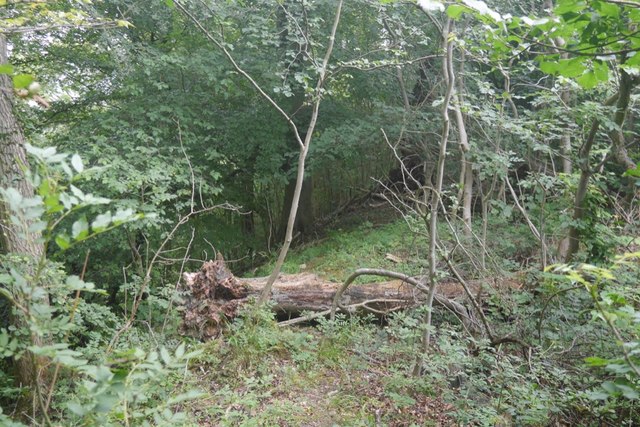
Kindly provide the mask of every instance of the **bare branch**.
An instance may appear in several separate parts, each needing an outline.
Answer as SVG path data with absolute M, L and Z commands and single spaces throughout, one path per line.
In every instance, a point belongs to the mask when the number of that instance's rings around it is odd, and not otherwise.
M 205 36 L 209 40 L 219 49 L 220 49 L 236 71 L 244 77 L 257 90 L 260 95 L 280 113 L 291 127 L 294 133 L 296 139 L 301 148 L 305 146 L 300 135 L 297 127 L 291 118 L 278 104 L 272 97 L 268 95 L 256 81 L 242 68 L 239 65 L 224 44 L 215 38 L 192 13 L 188 11 L 180 1 L 174 1 L 175 7 L 191 20 L 194 24 Z
M 21 26 L 0 28 L 0 34 L 16 34 L 36 32 L 70 29 L 94 29 L 115 28 L 119 26 L 116 22 L 95 22 L 97 23 L 75 24 L 43 25 L 37 26 Z
M 346 311 L 346 307 L 340 305 L 340 299 L 344 293 L 357 277 L 364 275 L 372 275 L 399 279 L 406 283 L 411 285 L 427 296 L 429 293 L 429 288 L 424 285 L 421 280 L 409 276 L 405 274 L 383 269 L 378 269 L 362 268 L 356 270 L 344 283 L 337 291 L 334 297 L 330 314 L 331 320 L 335 319 L 335 312 L 338 307 Z M 469 312 L 462 304 L 439 295 L 434 295 L 434 301 L 450 310 L 459 317 L 463 319 L 463 323 L 477 323 Z

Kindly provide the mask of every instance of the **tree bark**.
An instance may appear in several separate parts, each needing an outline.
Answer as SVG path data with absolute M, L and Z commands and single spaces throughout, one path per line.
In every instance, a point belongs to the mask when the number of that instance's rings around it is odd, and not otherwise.
M 590 158 L 591 150 L 601 123 L 596 119 L 592 124 L 588 136 L 578 152 L 578 157 L 577 162 L 581 172 L 574 198 L 574 203 L 573 224 L 569 230 L 567 243 L 561 242 L 560 249 L 567 252 L 558 254 L 565 259 L 565 262 L 570 262 L 579 249 L 581 231 L 578 225 L 584 217 L 584 203 L 588 190 L 588 186 L 590 178 L 593 173 L 590 164 Z M 617 94 L 606 100 L 604 106 L 610 106 L 617 102 L 620 94 Z
M 562 158 L 562 172 L 567 175 L 571 175 L 573 169 L 572 164 L 571 158 L 572 154 L 571 133 L 569 129 L 566 129 L 563 133 L 560 143 L 560 150 Z M 571 99 L 571 92 L 567 87 L 561 91 L 560 96 L 563 103 L 568 107 Z
M 6 74 L 0 74 L 0 185 L 5 188 L 11 187 L 19 191 L 22 197 L 29 198 L 34 197 L 34 188 L 26 177 L 25 171 L 28 166 L 25 148 L 26 141 L 21 127 L 13 111 L 13 84 L 11 78 Z M 11 221 L 9 209 L 0 199 L 0 223 L 2 234 L 2 248 L 4 253 L 11 253 L 28 257 L 29 261 L 25 266 L 25 274 L 32 275 L 37 265 L 42 259 L 44 252 L 44 247 L 39 234 L 29 231 L 31 221 L 22 218 L 19 225 Z M 44 379 L 39 373 L 41 361 L 30 352 L 26 352 L 21 358 L 13 362 L 13 367 L 16 385 L 27 387 L 29 391 L 17 404 L 17 409 L 21 414 L 29 410 L 31 405 L 31 416 L 35 415 L 37 407 L 34 390 L 45 391 Z M 0 64 L 8 64 L 7 45 L 7 39 L 0 33 Z M 14 326 L 20 329 L 29 328 L 22 314 L 12 313 L 9 320 Z M 31 345 L 41 345 L 43 341 L 42 337 L 32 333 Z
M 472 209 L 473 187 L 474 176 L 473 175 L 473 164 L 469 159 L 470 145 L 464 118 L 461 107 L 464 101 L 463 95 L 464 88 L 463 71 L 464 73 L 465 56 L 463 50 L 460 60 L 460 74 L 458 80 L 458 89 L 455 98 L 454 109 L 458 131 L 459 142 L 461 153 L 461 173 L 460 177 L 461 193 L 459 196 L 459 203 L 462 208 L 462 217 L 464 228 L 463 232 L 468 239 L 472 234 Z
M 636 165 L 627 152 L 623 130 L 626 117 L 628 112 L 631 94 L 634 87 L 637 83 L 637 79 L 632 78 L 625 69 L 620 68 L 620 75 L 619 94 L 616 105 L 616 111 L 614 117 L 614 122 L 617 126 L 610 134 L 612 142 L 612 151 L 615 161 L 625 169 L 635 169 Z
M 199 272 L 183 274 L 182 288 L 186 291 L 184 302 L 182 333 L 202 339 L 208 339 L 216 336 L 225 323 L 237 316 L 239 310 L 261 294 L 267 282 L 267 278 L 238 279 L 228 269 L 221 256 L 217 260 L 205 263 Z M 296 316 L 303 312 L 328 312 L 332 309 L 335 295 L 344 285 L 327 281 L 311 273 L 289 275 L 281 275 L 273 286 L 271 298 L 272 310 L 281 315 Z M 399 280 L 350 286 L 340 294 L 340 305 L 355 310 L 359 309 L 380 314 L 424 304 L 427 288 L 418 289 L 407 281 L 417 282 L 417 279 Z M 464 298 L 463 289 L 456 283 L 443 283 L 435 297 L 437 303 L 468 319 L 470 315 L 467 309 L 454 299 Z M 482 286 L 482 282 L 471 282 L 472 292 L 479 292 Z M 370 274 L 377 274 L 378 270 L 371 270 Z
M 26 179 L 25 170 L 28 166 L 25 148 L 25 137 L 13 111 L 13 84 L 11 78 L 6 74 L 0 74 L 0 185 L 5 188 L 13 187 L 24 197 L 34 197 L 34 189 L 30 182 Z M 19 226 L 12 223 L 9 219 L 8 207 L 3 204 L 0 208 L 0 223 L 2 227 L 2 241 L 4 251 L 33 257 L 37 259 L 43 254 L 43 245 L 39 240 L 39 235 L 28 231 L 30 223 L 25 221 Z M 7 42 L 4 36 L 0 34 L 0 64 L 7 64 Z
M 438 214 L 440 205 L 446 157 L 446 152 L 449 138 L 450 126 L 449 108 L 454 91 L 455 75 L 453 68 L 453 56 L 454 44 L 449 36 L 453 25 L 451 19 L 447 18 L 445 26 L 441 34 L 442 40 L 442 47 L 444 54 L 442 65 L 442 71 L 446 88 L 442 109 L 443 126 L 439 146 L 439 153 L 436 174 L 436 181 L 431 196 L 430 205 L 428 262 L 429 266 L 427 278 L 429 286 L 426 304 L 427 312 L 425 320 L 426 328 L 422 338 L 423 351 L 428 351 L 431 341 L 432 309 L 438 283 L 437 272 L 437 244 L 438 240 L 437 227 Z M 414 375 L 418 375 L 421 371 L 423 366 L 422 355 L 418 355 L 414 369 Z

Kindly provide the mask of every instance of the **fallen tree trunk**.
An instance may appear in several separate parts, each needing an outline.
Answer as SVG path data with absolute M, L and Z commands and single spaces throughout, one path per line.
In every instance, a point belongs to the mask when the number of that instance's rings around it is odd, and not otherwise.
M 237 316 L 239 309 L 255 297 L 259 296 L 268 278 L 238 279 L 230 272 L 223 259 L 219 258 L 204 264 L 199 272 L 183 274 L 182 288 L 185 292 L 183 306 L 183 318 L 182 333 L 202 339 L 209 339 L 218 335 L 223 324 Z M 316 312 L 328 314 L 331 310 L 333 299 L 341 285 L 324 280 L 314 274 L 303 273 L 290 275 L 281 275 L 273 287 L 271 300 L 273 309 L 276 313 L 294 317 L 303 312 Z M 421 304 L 426 298 L 426 294 L 405 281 L 396 280 L 363 285 L 352 285 L 341 295 L 340 304 L 341 311 L 367 311 L 381 315 Z M 476 321 L 464 305 L 452 298 L 461 293 L 453 284 L 442 284 L 443 292 L 436 297 L 437 303 L 453 312 L 467 325 L 477 325 Z

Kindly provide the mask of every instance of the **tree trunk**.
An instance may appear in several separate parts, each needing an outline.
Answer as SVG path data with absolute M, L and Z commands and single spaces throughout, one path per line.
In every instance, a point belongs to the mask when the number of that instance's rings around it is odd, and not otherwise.
M 11 78 L 6 74 L 0 74 L 0 185 L 5 188 L 12 187 L 18 190 L 23 197 L 34 197 L 34 190 L 30 182 L 26 179 L 24 171 L 28 166 L 25 148 L 25 137 L 13 111 L 13 86 Z M 7 207 L 3 205 L 0 209 L 0 221 L 2 225 L 2 235 L 3 249 L 7 252 L 30 256 L 39 259 L 43 252 L 43 245 L 39 241 L 39 235 L 28 232 L 30 223 L 26 222 L 18 226 L 10 222 Z M 7 64 L 7 45 L 6 38 L 0 34 L 0 64 Z
M 637 83 L 637 79 L 632 78 L 625 69 L 620 68 L 620 75 L 619 94 L 616 106 L 616 111 L 614 117 L 614 122 L 617 126 L 610 134 L 612 142 L 612 150 L 615 161 L 625 169 L 635 169 L 636 165 L 627 152 L 623 130 L 625 121 L 629 107 L 631 93 L 634 87 Z
M 580 177 L 574 200 L 574 210 L 573 219 L 576 224 L 583 220 L 584 216 L 584 203 L 588 190 L 588 185 L 591 175 L 591 171 L 584 167 L 581 171 Z M 569 231 L 567 252 L 565 255 L 565 262 L 570 262 L 575 254 L 578 252 L 580 240 L 580 228 L 573 224 Z
M 268 278 L 237 279 L 228 269 L 220 256 L 217 260 L 205 263 L 199 272 L 183 274 L 182 287 L 187 291 L 184 300 L 183 321 L 182 330 L 184 334 L 204 339 L 215 337 L 223 325 L 237 315 L 239 309 L 250 303 L 251 299 L 260 295 L 266 284 Z M 324 280 L 314 274 L 305 273 L 292 275 L 282 275 L 273 286 L 271 298 L 272 310 L 281 315 L 296 316 L 303 312 L 324 312 L 330 310 L 337 291 L 343 285 Z M 393 281 L 351 286 L 342 295 L 340 305 L 380 314 L 423 304 L 427 295 L 401 280 Z M 443 283 L 436 297 L 438 303 L 450 308 L 456 308 L 465 307 L 453 299 L 464 298 L 463 289 L 456 283 Z M 474 292 L 479 292 L 483 284 L 479 281 L 470 284 Z
M 472 236 L 472 227 L 471 229 L 472 213 L 473 183 L 474 179 L 473 172 L 473 164 L 469 159 L 470 145 L 463 113 L 461 108 L 464 101 L 464 82 L 463 77 L 465 61 L 464 51 L 461 53 L 457 95 L 455 97 L 454 109 L 458 131 L 458 135 L 461 157 L 460 193 L 458 198 L 459 204 L 462 208 L 462 218 L 464 226 L 464 235 L 469 238 Z
M 620 69 L 619 93 L 608 99 L 604 105 L 617 105 L 613 120 L 616 126 L 614 130 L 610 132 L 611 144 L 611 149 L 614 159 L 623 167 L 629 169 L 636 168 L 635 164 L 630 158 L 626 150 L 623 129 L 629 105 L 632 90 L 637 82 L 624 69 Z M 584 202 L 588 189 L 588 183 L 592 172 L 589 162 L 590 151 L 599 128 L 599 123 L 596 119 L 593 124 L 587 139 L 579 153 L 579 159 L 581 171 L 581 175 L 574 201 L 574 212 L 573 219 L 575 224 L 579 223 L 584 217 Z M 565 255 L 565 262 L 570 262 L 579 249 L 580 237 L 580 228 L 573 224 L 569 232 L 567 253 Z
M 320 68 L 315 90 L 315 100 L 312 107 L 311 118 L 304 137 L 304 142 L 299 136 L 297 139 L 300 146 L 295 187 L 284 240 L 273 270 L 258 300 L 258 304 L 262 304 L 268 300 L 270 296 L 272 285 L 277 279 L 288 252 L 293 236 L 293 232 L 303 185 L 306 158 L 310 147 L 318 117 L 320 105 L 322 98 L 321 93 L 324 86 L 328 66 L 335 43 L 335 39 L 342 12 L 343 0 L 339 0 L 337 5 L 328 45 L 322 64 Z M 298 135 L 297 128 L 294 124 L 294 129 Z
M 314 219 L 313 205 L 312 178 L 308 175 L 303 181 L 298 210 L 298 214 L 294 226 L 293 233 L 299 232 L 303 234 L 307 233 L 313 229 Z M 282 240 L 285 238 L 289 212 L 290 212 L 296 186 L 296 180 L 290 180 L 285 187 L 285 194 L 282 212 L 280 218 L 280 224 L 278 228 L 278 240 Z
M 429 231 L 429 245 L 428 258 L 429 268 L 427 277 L 429 290 L 426 303 L 427 311 L 425 318 L 426 328 L 422 339 L 423 351 L 426 352 L 430 347 L 432 332 L 432 309 L 438 283 L 437 272 L 437 244 L 438 240 L 437 229 L 438 214 L 440 206 L 447 147 L 449 138 L 450 128 L 449 108 L 454 91 L 455 75 L 453 68 L 453 58 L 454 42 L 449 37 L 453 25 L 451 19 L 447 18 L 446 23 L 441 35 L 444 55 L 442 62 L 442 70 L 446 88 L 442 110 L 443 125 L 439 147 L 436 181 L 431 195 L 430 206 Z M 417 355 L 414 371 L 414 375 L 418 375 L 421 371 L 423 366 L 422 355 Z
M 568 129 L 563 132 L 561 139 L 561 143 L 560 150 L 562 158 L 562 172 L 567 175 L 571 175 L 572 171 L 572 162 L 571 158 L 572 154 L 571 133 L 569 129 Z M 571 97 L 571 93 L 569 89 L 565 89 L 561 92 L 560 96 L 563 102 L 568 106 Z
M 592 172 L 590 164 L 590 158 L 591 150 L 598 132 L 600 125 L 599 120 L 594 120 L 587 138 L 580 148 L 577 161 L 581 172 L 574 200 L 573 224 L 569 230 L 568 238 L 560 243 L 559 252 L 559 256 L 563 257 L 566 262 L 570 262 L 579 249 L 580 237 L 581 232 L 578 225 L 584 217 L 584 203 L 588 190 L 588 185 Z M 620 94 L 617 94 L 605 101 L 604 105 L 607 106 L 613 105 L 618 100 Z
M 24 198 L 34 197 L 34 189 L 30 182 L 26 179 L 25 170 L 28 166 L 25 148 L 25 137 L 13 111 L 13 84 L 11 78 L 6 74 L 0 74 L 0 185 L 5 188 L 11 187 L 19 191 Z M 44 247 L 40 240 L 40 235 L 29 231 L 31 222 L 23 218 L 19 225 L 11 221 L 9 209 L 5 204 L 0 202 L 0 225 L 2 229 L 2 248 L 4 252 L 26 256 L 31 261 L 25 266 L 26 274 L 33 273 L 35 266 L 41 259 L 44 253 Z M 34 390 L 44 391 L 44 380 L 39 373 L 41 361 L 32 354 L 27 352 L 19 359 L 14 361 L 13 368 L 17 385 L 26 387 L 30 391 L 17 404 L 18 411 L 22 413 L 29 411 L 31 405 L 31 415 L 36 413 L 35 397 Z M 8 64 L 6 37 L 0 34 L 0 64 Z M 18 328 L 29 328 L 21 314 L 12 314 L 9 321 Z M 31 344 L 41 346 L 43 339 L 32 333 Z

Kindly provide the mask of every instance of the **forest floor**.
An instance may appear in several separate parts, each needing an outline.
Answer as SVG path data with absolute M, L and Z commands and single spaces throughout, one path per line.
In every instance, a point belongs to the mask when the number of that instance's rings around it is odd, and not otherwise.
M 467 338 L 457 339 L 459 332 L 456 320 L 446 313 L 439 312 L 434 354 L 428 374 L 417 377 L 410 375 L 420 346 L 420 314 L 400 314 L 390 319 L 358 318 L 342 318 L 336 322 L 322 320 L 316 324 L 294 327 L 279 327 L 270 313 L 250 314 L 237 319 L 221 337 L 203 345 L 203 354 L 193 365 L 199 389 L 204 390 L 207 397 L 193 402 L 190 411 L 198 421 L 196 425 L 333 426 L 459 426 L 461 419 L 472 420 L 474 416 L 468 414 L 471 404 L 456 402 L 460 384 L 466 380 L 459 373 L 464 357 L 457 359 L 448 357 L 447 352 L 454 350 L 467 355 L 474 346 Z M 389 212 L 370 211 L 349 213 L 332 231 L 298 247 L 290 255 L 283 271 L 290 274 L 312 272 L 327 280 L 341 282 L 358 267 L 386 268 L 412 275 L 419 274 L 424 267 L 425 239 L 409 230 L 403 220 L 389 221 Z M 486 417 L 490 425 L 510 425 L 509 404 Z M 502 288 L 519 289 L 521 285 L 514 277 L 494 278 L 489 288 L 496 293 Z M 451 298 L 463 295 L 461 287 L 449 281 L 444 292 Z M 466 393 L 480 394 L 481 385 L 474 384 Z M 267 274 L 269 265 L 254 272 L 258 276 Z M 379 280 L 368 276 L 359 283 Z
M 393 363 L 376 359 L 369 354 L 348 348 L 334 342 L 328 343 L 323 335 L 313 328 L 298 328 L 293 335 L 304 335 L 307 348 L 296 348 L 295 352 L 278 350 L 275 354 L 249 364 L 247 360 L 229 362 L 233 367 L 230 372 L 218 364 L 200 365 L 198 376 L 200 386 L 209 392 L 211 398 L 199 402 L 194 411 L 199 420 L 198 425 L 217 426 L 221 425 L 336 426 L 452 426 L 457 425 L 451 414 L 455 408 L 434 393 L 427 394 L 420 390 L 413 390 L 411 382 L 403 384 L 406 380 L 393 369 Z
M 397 311 L 382 319 L 371 316 L 342 316 L 333 321 L 319 317 L 314 324 L 280 326 L 270 310 L 247 310 L 232 321 L 220 336 L 204 344 L 194 343 L 202 352 L 191 364 L 194 379 L 176 378 L 173 386 L 184 391 L 196 388 L 205 394 L 184 407 L 193 415 L 194 425 L 223 426 L 537 426 L 605 426 L 640 425 L 640 414 L 635 402 L 613 392 L 607 377 L 584 361 L 602 361 L 619 351 L 606 325 L 594 318 L 592 297 L 583 288 L 563 279 L 561 275 L 542 273 L 536 260 L 537 246 L 525 224 L 496 217 L 487 238 L 487 248 L 481 248 L 473 241 L 466 241 L 466 254 L 452 253 L 457 270 L 474 286 L 474 295 L 483 308 L 494 337 L 508 338 L 491 342 L 481 334 L 467 330 L 457 317 L 442 307 L 434 307 L 431 347 L 425 353 L 421 340 L 425 332 L 423 307 Z M 358 268 L 382 268 L 414 276 L 422 275 L 426 266 L 427 241 L 423 223 L 408 223 L 387 211 L 350 212 L 324 234 L 293 249 L 283 267 L 283 274 L 313 273 L 325 281 L 341 283 Z M 440 265 L 441 292 L 449 298 L 464 299 L 463 291 L 447 271 L 446 265 Z M 619 290 L 637 288 L 637 271 L 630 265 L 615 271 Z M 449 226 L 441 223 L 439 233 L 444 243 L 455 247 Z M 387 278 L 359 277 L 354 285 L 388 280 Z M 253 272 L 253 276 L 266 276 L 272 268 L 269 264 Z M 479 254 L 486 250 L 486 269 L 479 268 Z M 421 366 L 420 375 L 413 375 L 418 359 Z M 619 390 L 630 390 L 625 382 Z

